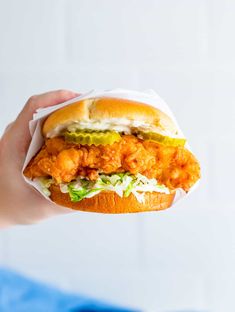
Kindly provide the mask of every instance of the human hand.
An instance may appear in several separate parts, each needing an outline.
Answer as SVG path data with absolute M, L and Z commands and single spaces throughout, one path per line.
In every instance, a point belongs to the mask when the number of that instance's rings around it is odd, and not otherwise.
M 23 109 L 18 116 L 15 121 L 6 128 L 5 132 L 0 140 L 0 227 L 5 227 L 14 224 L 27 224 L 34 223 L 42 219 L 58 214 L 71 212 L 70 210 L 65 208 L 59 207 L 45 199 L 42 195 L 24 181 L 21 171 L 31 139 L 29 128 L 29 122 L 38 108 L 42 108 L 58 104 L 75 97 L 79 95 L 71 91 L 63 90 L 58 90 L 30 97 Z

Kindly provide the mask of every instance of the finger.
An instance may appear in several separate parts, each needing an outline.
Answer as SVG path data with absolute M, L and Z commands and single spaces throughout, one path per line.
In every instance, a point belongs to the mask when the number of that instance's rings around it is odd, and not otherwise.
M 13 122 L 12 122 L 8 124 L 5 129 L 4 132 L 5 133 L 10 130 L 13 124 Z
M 30 141 L 31 137 L 30 138 L 29 127 L 29 121 L 33 118 L 33 114 L 35 113 L 37 109 L 51 106 L 62 103 L 68 100 L 77 96 L 78 94 L 74 92 L 66 90 L 56 90 L 58 91 L 53 91 L 38 95 L 35 95 L 29 98 L 23 109 L 18 116 L 14 124 L 14 127 L 17 128 L 17 133 L 22 137 L 20 138 L 25 139 L 26 145 Z
M 37 109 L 51 106 L 62 103 L 77 96 L 78 96 L 78 94 L 74 92 L 66 90 L 58 90 L 56 91 L 51 91 L 43 94 L 37 95 L 35 95 L 29 98 L 23 109 L 20 113 L 16 120 L 18 124 L 18 122 L 22 125 L 26 123 L 28 127 L 28 123 L 32 118 Z
M 43 108 L 51 106 L 62 103 L 79 95 L 74 92 L 66 90 L 59 90 L 57 91 L 53 91 L 38 95 L 33 96 L 28 100 L 23 109 L 14 122 L 8 131 L 11 138 L 11 141 L 18 151 L 20 156 L 24 157 L 29 145 L 31 138 L 29 130 L 29 122 L 38 108 Z

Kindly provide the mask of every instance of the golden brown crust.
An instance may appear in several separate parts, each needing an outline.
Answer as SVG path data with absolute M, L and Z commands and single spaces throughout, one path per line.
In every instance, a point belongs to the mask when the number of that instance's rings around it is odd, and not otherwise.
M 112 214 L 127 213 L 133 213 L 151 211 L 156 211 L 165 209 L 170 207 L 175 197 L 175 193 L 170 194 L 166 194 L 154 192 L 153 193 L 147 192 L 145 194 L 145 203 L 143 204 L 138 202 L 133 194 L 131 194 L 126 198 L 122 198 L 114 192 L 108 191 L 104 191 L 95 196 L 91 198 L 86 198 L 79 202 L 71 202 L 69 195 L 61 192 L 58 186 L 52 185 L 50 188 L 52 201 L 59 205 L 63 206 L 77 210 L 91 212 Z
M 76 121 L 85 120 L 87 121 L 97 119 L 126 118 L 131 120 L 142 121 L 148 124 L 159 126 L 170 131 L 174 134 L 177 132 L 176 126 L 169 116 L 156 108 L 146 104 L 124 99 L 100 97 L 102 98 L 97 98 L 81 100 L 59 109 L 51 114 L 46 120 L 43 125 L 42 132 L 45 137 L 59 125 L 65 125 Z

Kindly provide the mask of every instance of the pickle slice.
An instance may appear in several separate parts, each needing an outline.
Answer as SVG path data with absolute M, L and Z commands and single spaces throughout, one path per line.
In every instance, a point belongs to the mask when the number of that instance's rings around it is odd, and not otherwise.
M 72 132 L 68 131 L 65 132 L 64 135 L 66 141 L 78 144 L 85 145 L 96 145 L 94 146 L 112 144 L 121 140 L 121 136 L 118 132 L 112 131 L 89 131 L 77 130 L 76 132 Z
M 186 139 L 184 138 L 178 138 L 166 136 L 162 134 L 158 133 L 150 132 L 139 132 L 139 133 L 144 140 L 147 140 L 157 142 L 161 144 L 167 145 L 170 146 L 184 146 L 186 142 Z

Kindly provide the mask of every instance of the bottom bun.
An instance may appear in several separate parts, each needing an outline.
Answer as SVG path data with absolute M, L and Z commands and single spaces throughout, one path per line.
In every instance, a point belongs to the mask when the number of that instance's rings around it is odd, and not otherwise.
M 104 191 L 90 198 L 86 198 L 78 202 L 71 202 L 70 198 L 68 193 L 62 193 L 59 187 L 55 185 L 51 185 L 50 189 L 51 195 L 50 197 L 52 201 L 59 205 L 63 206 L 77 210 L 90 212 L 103 213 L 115 214 L 122 213 L 132 213 L 163 210 L 170 207 L 175 197 L 175 193 L 168 194 L 153 192 L 145 192 L 145 203 L 139 203 L 133 194 L 131 194 L 127 197 L 123 197 L 118 196 L 115 192 L 109 191 Z

